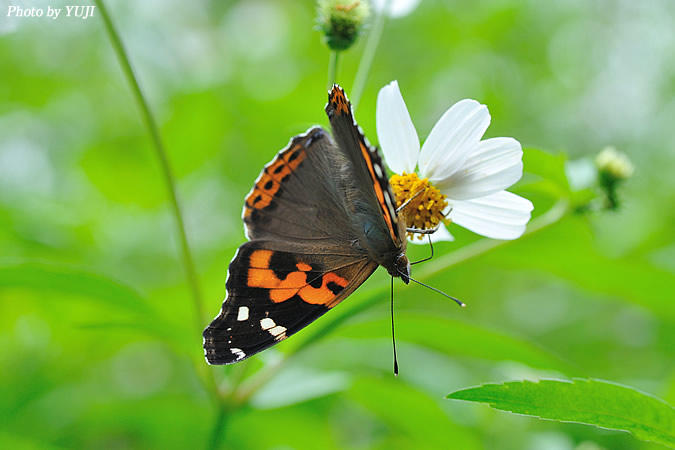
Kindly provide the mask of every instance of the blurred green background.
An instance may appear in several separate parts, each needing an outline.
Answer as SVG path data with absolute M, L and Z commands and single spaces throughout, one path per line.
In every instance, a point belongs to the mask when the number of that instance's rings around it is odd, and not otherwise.
M 207 368 L 161 173 L 138 109 L 98 15 L 89 19 L 6 18 L 8 1 L 0 2 L 0 448 L 203 448 L 214 439 L 217 411 L 212 379 L 227 393 L 235 385 L 216 435 L 225 449 L 414 448 L 587 450 L 660 448 L 623 433 L 570 424 L 547 422 L 444 399 L 448 392 L 481 383 L 544 377 L 594 377 L 626 384 L 675 403 L 675 233 L 675 3 L 671 1 L 499 0 L 474 2 L 425 0 L 409 15 L 388 20 L 356 118 L 375 144 L 375 101 L 379 88 L 396 78 L 422 139 L 449 105 L 462 98 L 474 98 L 488 106 L 493 120 L 486 136 L 514 136 L 526 147 L 546 149 L 552 156 L 538 155 L 513 191 L 534 201 L 534 217 L 544 213 L 566 192 L 562 158 L 583 161 L 568 168 L 574 190 L 584 162 L 609 144 L 629 154 L 637 170 L 621 191 L 621 210 L 566 216 L 552 226 L 446 269 L 438 266 L 444 256 L 479 239 L 470 232 L 452 226 L 455 242 L 436 245 L 437 258 L 417 273 L 436 273 L 421 279 L 467 302 L 466 310 L 419 286 L 395 286 L 400 376 L 392 377 L 387 273 L 381 269 L 342 305 L 291 339 L 240 365 Z M 327 125 L 325 112 L 328 52 L 315 28 L 315 5 L 313 1 L 115 0 L 108 5 L 158 122 L 174 170 L 208 317 L 215 317 L 221 306 L 228 263 L 244 237 L 240 215 L 244 198 L 261 169 L 290 138 L 315 124 Z M 367 35 L 344 54 L 338 80 L 349 93 Z M 64 7 L 67 2 L 18 1 L 24 7 Z M 428 247 L 410 248 L 411 260 L 427 256 Z

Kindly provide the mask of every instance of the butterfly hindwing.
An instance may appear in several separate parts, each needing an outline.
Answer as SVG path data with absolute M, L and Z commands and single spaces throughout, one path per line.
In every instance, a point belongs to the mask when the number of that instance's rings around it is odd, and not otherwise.
M 230 266 L 227 283 L 227 297 L 220 314 L 204 331 L 204 345 L 206 358 L 210 364 L 228 364 L 237 362 L 269 347 L 295 333 L 325 313 L 353 292 L 377 267 L 377 263 L 364 259 L 346 258 L 342 255 L 316 254 L 309 245 L 295 245 L 287 251 L 281 249 L 289 245 L 272 241 L 252 241 L 242 244 Z

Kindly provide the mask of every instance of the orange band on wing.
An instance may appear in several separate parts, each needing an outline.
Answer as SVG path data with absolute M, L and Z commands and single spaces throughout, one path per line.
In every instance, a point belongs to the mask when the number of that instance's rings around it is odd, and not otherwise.
M 247 286 L 268 289 L 271 302 L 279 303 L 288 300 L 298 294 L 303 301 L 313 304 L 320 304 L 332 307 L 331 302 L 342 289 L 347 286 L 349 281 L 330 271 L 312 280 L 313 285 L 319 279 L 322 285 L 316 288 L 308 283 L 308 272 L 312 270 L 311 265 L 301 262 L 296 264 L 298 271 L 288 273 L 285 279 L 281 280 L 270 267 L 270 263 L 273 252 L 269 250 L 256 250 L 249 255 L 250 266 L 247 276 Z
M 329 101 L 332 102 L 334 107 L 337 114 L 342 114 L 346 115 L 351 116 L 351 112 L 349 107 L 349 103 L 342 89 L 338 87 L 337 90 L 334 86 L 329 97 Z
M 252 209 L 263 209 L 270 205 L 280 189 L 281 185 L 285 178 L 291 174 L 307 156 L 305 152 L 300 145 L 295 145 L 281 154 L 271 163 L 265 169 L 256 183 L 252 191 L 246 199 L 245 217 L 249 216 Z
M 270 250 L 257 250 L 252 252 L 249 258 L 249 263 L 252 268 L 268 269 L 273 252 Z
M 329 288 L 329 284 L 333 283 L 341 288 L 347 287 L 348 281 L 334 273 L 327 273 L 322 276 L 322 285 L 317 288 L 308 285 L 299 290 L 298 294 L 305 302 L 313 304 L 320 304 L 330 306 L 331 300 L 335 298 L 336 294 L 334 291 Z
M 373 181 L 374 189 L 384 215 L 385 221 L 393 239 L 396 243 L 397 239 L 392 220 L 389 209 L 385 203 L 384 194 L 376 176 L 374 170 L 371 158 L 368 150 L 365 146 L 363 142 L 359 142 L 363 158 L 367 162 L 367 167 L 371 175 Z

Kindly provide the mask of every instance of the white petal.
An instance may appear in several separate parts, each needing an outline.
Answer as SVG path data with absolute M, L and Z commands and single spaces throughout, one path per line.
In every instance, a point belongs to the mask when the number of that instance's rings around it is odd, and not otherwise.
M 486 196 L 503 190 L 511 186 L 521 178 L 523 169 L 522 156 L 523 152 L 520 143 L 512 138 L 494 138 L 479 142 L 469 156 L 461 169 L 457 171 L 450 177 L 437 183 L 436 187 L 452 199 L 465 200 Z
M 441 224 L 439 228 L 436 232 L 431 235 L 432 241 L 432 242 L 449 241 L 454 241 L 455 239 L 448 230 L 445 225 Z
M 402 17 L 411 13 L 419 4 L 421 0 L 373 0 L 372 3 L 374 9 L 379 13 L 381 13 L 387 3 L 389 3 L 387 10 L 387 16 L 394 18 Z
M 458 102 L 448 110 L 444 114 L 435 125 L 424 143 L 420 154 L 419 163 L 420 174 L 424 177 L 428 177 L 433 184 L 448 178 L 456 171 L 461 168 L 474 147 L 480 140 L 490 123 L 490 116 L 486 106 L 480 104 L 474 100 L 466 99 Z
M 449 200 L 453 209 L 450 213 L 450 217 L 453 222 L 478 234 L 495 239 L 514 239 L 522 235 L 530 218 L 533 207 L 532 203 L 526 199 L 506 191 L 502 191 L 485 197 L 464 201 Z
M 443 224 L 441 224 L 438 230 L 431 235 L 432 242 L 449 241 L 454 241 L 454 238 Z M 421 240 L 416 237 L 413 239 L 408 238 L 408 242 L 413 244 L 422 245 L 428 244 L 428 240 L 425 235 Z
M 397 81 L 393 81 L 379 91 L 377 99 L 376 114 L 376 125 L 379 142 L 389 169 L 398 174 L 405 172 L 410 173 L 414 172 L 416 166 L 420 148 L 418 136 L 398 86 Z

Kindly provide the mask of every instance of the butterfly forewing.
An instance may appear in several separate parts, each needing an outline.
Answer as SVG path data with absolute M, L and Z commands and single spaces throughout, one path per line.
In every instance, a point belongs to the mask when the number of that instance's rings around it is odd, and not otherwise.
M 335 84 L 329 94 L 326 110 L 338 147 L 352 163 L 354 171 L 350 174 L 354 192 L 358 192 L 350 206 L 357 215 L 356 229 L 366 224 L 368 231 L 361 241 L 368 246 L 380 264 L 386 267 L 391 254 L 397 255 L 405 251 L 405 224 L 397 217 L 394 200 L 379 150 L 369 144 L 354 118 L 351 105 L 341 87 Z M 346 201 L 352 200 L 348 195 Z

